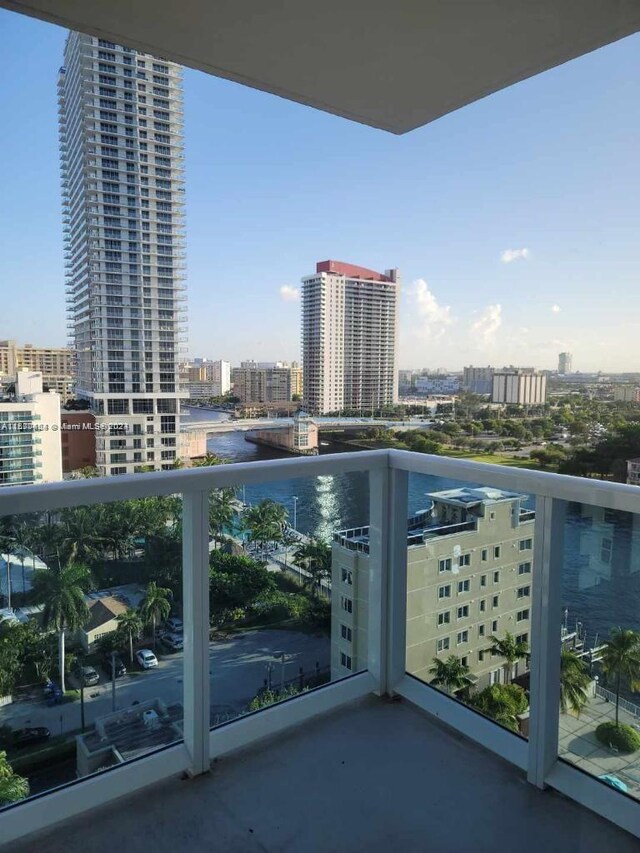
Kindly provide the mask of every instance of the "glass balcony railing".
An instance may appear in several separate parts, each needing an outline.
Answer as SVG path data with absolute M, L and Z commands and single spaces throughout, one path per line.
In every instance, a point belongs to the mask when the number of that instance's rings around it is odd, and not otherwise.
M 0 722 L 8 763 L 31 791 L 0 812 L 4 840 L 48 826 L 54 819 L 47 792 L 55 788 L 56 820 L 87 808 L 82 786 L 91 784 L 91 803 L 107 802 L 135 788 L 182 772 L 205 773 L 214 758 L 371 693 L 398 695 L 443 722 L 525 771 L 531 785 L 554 788 L 637 835 L 640 824 L 640 703 L 634 691 L 633 662 L 640 653 L 640 527 L 636 487 L 397 451 L 380 450 L 71 482 L 0 489 L 0 516 L 11 516 L 7 529 L 31 529 L 27 551 L 11 544 L 0 559 L 0 594 L 21 656 L 6 682 Z M 57 631 L 38 622 L 38 612 L 68 584 L 78 588 L 84 616 L 66 634 L 62 676 Z M 49 729 L 51 745 L 15 743 L 12 734 L 28 715 L 31 725 Z M 44 658 L 41 666 L 28 646 L 37 639 Z M 22 626 L 35 616 L 32 630 Z

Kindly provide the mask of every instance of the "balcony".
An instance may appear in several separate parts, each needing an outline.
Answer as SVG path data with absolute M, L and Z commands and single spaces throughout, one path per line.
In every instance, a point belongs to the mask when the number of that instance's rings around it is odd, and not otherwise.
M 100 850 L 124 837 L 132 850 L 156 837 L 158 849 L 180 849 L 195 826 L 200 840 L 215 836 L 222 849 L 280 849 L 287 839 L 296 838 L 295 849 L 388 849 L 389 838 L 402 838 L 405 849 L 422 849 L 427 834 L 437 850 L 495 849 L 517 838 L 517 850 L 572 849 L 589 837 L 593 850 L 632 850 L 637 843 L 622 830 L 640 835 L 640 764 L 636 754 L 623 756 L 595 741 L 595 726 L 613 718 L 612 694 L 599 684 L 579 717 L 560 710 L 560 638 L 586 650 L 581 632 L 561 631 L 562 581 L 568 559 L 585 545 L 576 541 L 575 517 L 585 517 L 584 535 L 590 537 L 604 508 L 622 514 L 621 537 L 640 504 L 634 487 L 397 451 L 386 450 L 20 487 L 0 489 L 0 515 L 36 513 L 157 496 L 182 496 L 182 608 L 185 636 L 183 660 L 167 664 L 172 694 L 153 699 L 162 729 L 153 729 L 141 741 L 126 732 L 146 732 L 141 718 L 146 708 L 89 713 L 89 726 L 110 734 L 117 758 L 99 760 L 88 775 L 1 811 L 2 837 L 16 840 L 36 830 L 52 834 L 36 839 L 39 851 L 53 850 L 62 836 L 68 851 L 87 844 L 82 826 L 90 827 L 93 846 Z M 263 487 L 277 495 L 278 482 L 306 478 L 322 500 L 344 478 L 356 477 L 368 494 L 368 525 L 335 536 L 331 580 L 319 585 L 317 596 L 331 599 L 331 666 L 329 683 L 316 687 L 300 665 L 300 683 L 312 687 L 257 711 L 230 705 L 229 696 L 251 671 L 261 679 L 267 634 L 249 631 L 244 640 L 210 639 L 210 618 L 217 601 L 209 596 L 209 496 L 212 489 Z M 458 577 L 458 621 L 473 629 L 468 610 L 478 595 L 463 584 L 482 580 L 485 559 L 514 580 L 503 580 L 500 595 L 512 595 L 530 632 L 530 662 L 513 680 L 526 679 L 528 708 L 518 732 L 499 724 L 467 699 L 438 690 L 416 662 L 415 617 L 425 624 L 435 617 L 425 592 L 415 588 L 415 560 L 438 560 L 444 547 L 454 556 L 438 572 Z M 410 502 L 429 492 L 418 478 L 446 478 L 449 484 L 487 485 L 483 520 L 439 525 L 450 532 L 413 542 L 417 526 L 410 521 Z M 285 663 L 315 655 L 314 637 L 279 631 L 267 677 L 285 686 Z M 467 544 L 491 519 L 508 529 L 500 551 Z M 527 510 L 528 532 L 513 524 L 513 500 L 535 499 L 535 510 Z M 637 722 L 634 700 L 621 700 L 621 721 Z M 128 802 L 97 814 L 92 810 L 123 795 Z M 596 777 L 608 775 L 624 782 L 625 794 Z M 34 707 L 28 713 L 33 725 L 49 711 Z M 608 588 L 603 574 L 593 582 L 594 591 Z M 595 567 L 588 565 L 581 576 L 583 588 Z M 347 595 L 354 601 L 345 615 L 341 609 Z M 180 773 L 203 779 L 179 783 Z M 135 794 L 152 783 L 164 783 L 148 792 Z M 468 680 L 475 685 L 485 677 L 481 672 Z M 344 553 L 356 562 L 346 571 Z M 521 573 L 527 585 L 515 590 Z M 352 628 L 359 642 L 350 648 Z M 359 539 L 367 547 L 350 550 Z M 288 642 L 300 643 L 289 655 Z

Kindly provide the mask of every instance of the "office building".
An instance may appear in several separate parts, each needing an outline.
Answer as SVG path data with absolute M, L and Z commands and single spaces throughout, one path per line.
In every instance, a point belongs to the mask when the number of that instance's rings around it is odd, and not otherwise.
M 484 367 L 477 367 L 469 366 L 463 368 L 463 376 L 462 385 L 463 389 L 471 393 L 478 394 L 492 394 L 494 368 L 490 366 Z
M 409 520 L 407 546 L 407 672 L 428 682 L 434 659 L 456 655 L 470 668 L 473 682 L 480 689 L 492 683 L 505 681 L 504 663 L 490 654 L 491 636 L 503 637 L 507 631 L 525 642 L 530 642 L 531 586 L 534 534 L 534 512 L 522 506 L 527 496 L 492 488 L 459 488 L 429 494 L 432 506 Z M 332 678 L 366 668 L 368 648 L 369 551 L 369 527 L 336 533 L 332 549 Z M 518 662 L 516 671 L 524 672 L 525 660 Z
M 18 370 L 41 372 L 43 379 L 43 385 L 46 389 L 58 392 L 64 401 L 71 396 L 72 390 L 73 364 L 73 350 L 65 347 L 54 348 L 48 347 L 40 347 L 27 343 L 23 345 L 18 345 L 15 340 L 2 340 L 0 344 L 0 376 L 10 380 L 15 380 Z
M 44 392 L 42 376 L 39 372 L 17 371 L 15 393 L 8 399 L 0 402 L 0 486 L 41 483 L 62 480 L 62 462 L 60 428 L 60 395 L 53 391 Z
M 435 395 L 452 395 L 459 392 L 461 385 L 459 376 L 447 375 L 442 376 L 434 376 L 418 377 L 415 381 L 415 391 L 420 394 Z
M 74 31 L 68 35 L 58 84 L 69 325 L 76 355 L 75 394 L 88 401 L 96 419 L 96 463 L 102 475 L 131 473 L 143 465 L 159 470 L 171 468 L 177 455 L 181 394 L 178 382 L 178 354 L 184 331 L 182 315 L 184 251 L 183 207 L 184 203 L 182 111 L 182 72 L 179 65 Z
M 268 366 L 262 366 L 254 362 L 242 362 L 242 367 L 232 369 L 233 395 L 239 399 L 244 405 L 255 403 L 285 403 L 301 397 L 303 389 L 302 380 L 303 369 L 296 363 L 278 362 Z
M 546 400 L 546 387 L 547 379 L 546 375 L 538 372 L 531 368 L 507 368 L 494 371 L 492 383 L 492 403 L 523 405 L 543 405 Z
M 316 264 L 316 274 L 303 278 L 302 313 L 302 336 L 305 406 L 313 415 L 348 409 L 368 410 L 394 405 L 398 399 L 397 347 L 398 343 L 398 318 L 400 279 L 397 269 L 388 270 L 383 274 L 358 266 L 330 260 Z
M 569 374 L 573 372 L 572 363 L 572 354 L 568 352 L 563 352 L 559 354 L 558 361 L 558 374 L 562 375 Z

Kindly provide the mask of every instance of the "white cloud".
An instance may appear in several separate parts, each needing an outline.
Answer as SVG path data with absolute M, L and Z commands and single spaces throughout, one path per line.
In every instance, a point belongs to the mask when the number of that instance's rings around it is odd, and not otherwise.
M 470 328 L 471 334 L 471 342 L 477 346 L 487 347 L 493 344 L 497 333 L 502 324 L 502 309 L 500 304 L 494 304 L 486 307 L 477 320 L 472 323 Z
M 501 255 L 501 261 L 506 264 L 519 260 L 527 260 L 530 256 L 530 252 L 528 248 L 521 248 L 519 249 L 508 249 L 503 251 Z
M 444 335 L 448 327 L 454 322 L 450 306 L 444 306 L 439 304 L 435 296 L 424 279 L 416 279 L 407 291 L 407 298 L 414 326 L 415 333 L 432 341 L 440 340 Z
M 551 306 L 551 312 L 555 314 L 560 313 L 561 309 L 559 305 L 555 304 Z
M 282 300 L 286 302 L 294 302 L 299 301 L 300 295 L 299 289 L 294 287 L 290 285 L 282 285 L 279 289 L 279 293 Z

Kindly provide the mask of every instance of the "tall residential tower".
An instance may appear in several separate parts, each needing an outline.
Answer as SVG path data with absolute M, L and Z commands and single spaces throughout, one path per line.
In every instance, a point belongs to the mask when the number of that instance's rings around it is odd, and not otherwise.
M 181 395 L 178 383 L 178 355 L 183 334 L 184 202 L 182 94 L 182 71 L 178 65 L 74 31 L 68 35 L 58 86 L 69 327 L 76 352 L 75 395 L 88 400 L 96 417 L 97 465 L 103 475 L 129 473 L 145 465 L 157 470 L 171 468 L 177 454 Z
M 329 260 L 317 264 L 315 275 L 303 277 L 302 330 L 304 404 L 310 413 L 319 414 L 347 409 L 372 409 L 398 402 L 397 346 L 400 278 L 397 269 L 387 270 L 384 274 L 350 264 Z

